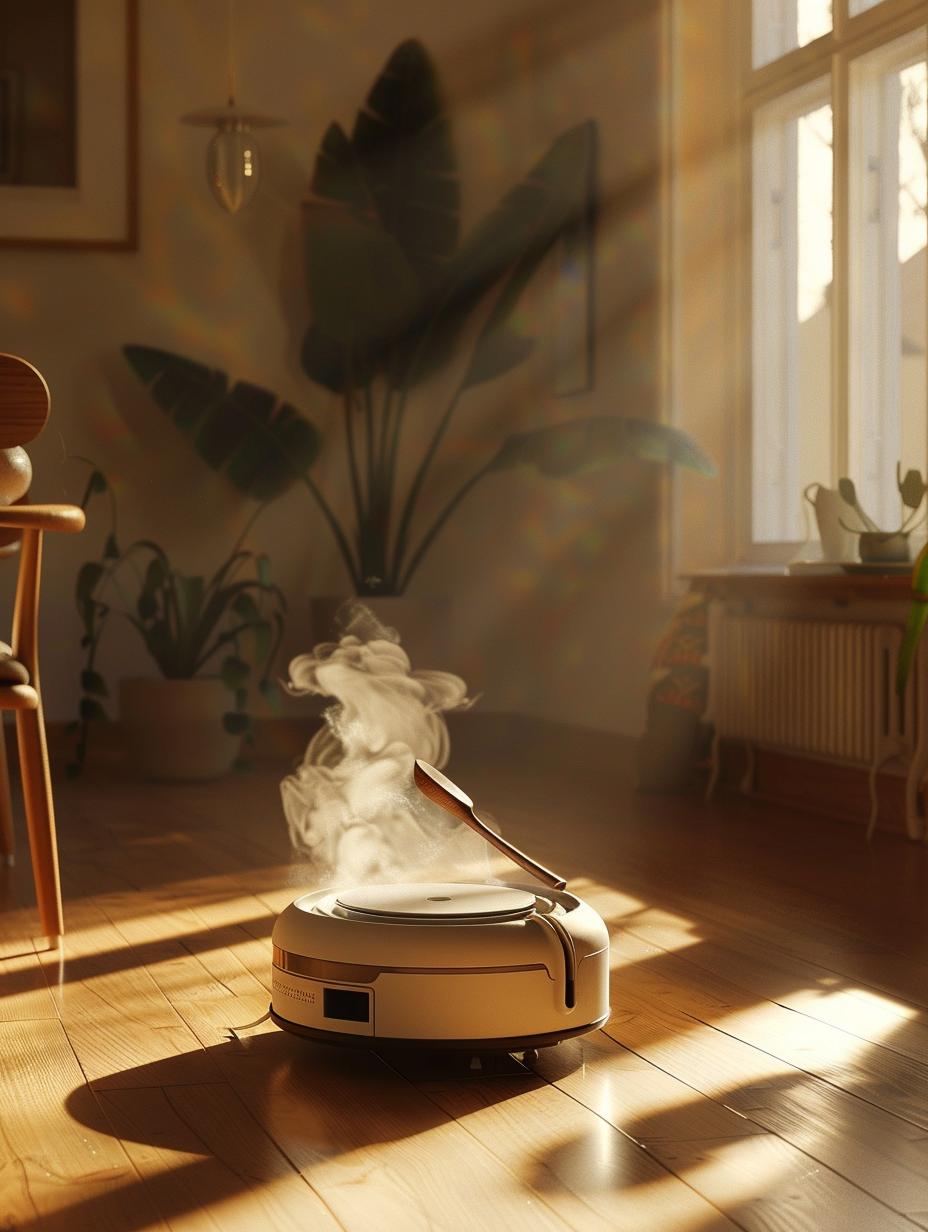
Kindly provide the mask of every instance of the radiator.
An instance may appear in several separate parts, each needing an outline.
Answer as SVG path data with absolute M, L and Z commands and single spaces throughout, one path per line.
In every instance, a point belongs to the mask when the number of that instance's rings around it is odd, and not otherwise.
M 713 761 L 708 793 L 712 794 L 718 777 L 720 740 L 745 741 L 749 754 L 744 789 L 751 789 L 755 746 L 866 769 L 869 774 L 871 811 L 867 835 L 872 835 L 878 808 L 876 777 L 879 769 L 892 759 L 902 764 L 906 775 L 906 825 L 912 838 L 922 838 L 925 824 L 919 809 L 919 788 L 927 763 L 928 717 L 923 713 L 926 690 L 922 675 L 921 654 L 904 700 L 896 695 L 894 679 L 902 628 L 896 624 L 789 618 L 732 612 L 712 603 L 709 630 L 710 674 L 708 716 L 714 727 Z

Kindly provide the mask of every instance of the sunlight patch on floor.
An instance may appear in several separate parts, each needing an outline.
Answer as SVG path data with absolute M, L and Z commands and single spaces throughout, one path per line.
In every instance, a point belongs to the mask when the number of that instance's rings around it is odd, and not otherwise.
M 577 877 L 569 882 L 568 891 L 580 897 L 597 911 L 607 924 L 615 922 L 645 909 L 645 904 L 632 896 L 586 877 Z
M 843 989 L 847 995 L 858 999 L 877 1010 L 908 1020 L 918 1019 L 924 1017 L 924 1011 L 913 1005 L 887 996 L 869 989 L 851 987 Z

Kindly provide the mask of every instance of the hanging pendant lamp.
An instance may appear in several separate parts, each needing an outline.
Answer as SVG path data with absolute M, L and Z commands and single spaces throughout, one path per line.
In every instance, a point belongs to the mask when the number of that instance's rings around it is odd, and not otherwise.
M 210 190 L 223 209 L 232 214 L 237 213 L 248 204 L 256 191 L 260 174 L 260 151 L 251 129 L 285 125 L 287 121 L 266 114 L 239 109 L 236 100 L 235 43 L 235 0 L 229 0 L 229 93 L 227 105 L 203 109 L 181 116 L 182 123 L 198 126 L 215 127 L 216 131 L 207 148 L 206 171 Z

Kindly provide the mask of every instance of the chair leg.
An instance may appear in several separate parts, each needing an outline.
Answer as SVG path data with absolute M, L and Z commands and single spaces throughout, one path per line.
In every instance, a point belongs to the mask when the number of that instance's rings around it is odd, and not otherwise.
M 47 938 L 58 938 L 64 933 L 53 802 L 41 700 L 38 710 L 15 711 L 25 809 L 42 932 Z
M 14 864 L 15 845 L 11 801 L 10 796 L 8 762 L 2 715 L 0 711 L 0 862 L 10 865 Z

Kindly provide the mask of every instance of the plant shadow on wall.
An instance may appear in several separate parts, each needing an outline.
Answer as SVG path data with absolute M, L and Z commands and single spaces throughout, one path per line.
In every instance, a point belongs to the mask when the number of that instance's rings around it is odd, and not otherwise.
M 397 47 L 371 90 L 350 136 L 335 122 L 329 126 L 317 155 L 309 200 L 303 210 L 305 260 L 312 320 L 300 354 L 306 375 L 340 400 L 352 506 L 348 518 L 334 508 L 309 471 L 316 454 L 305 446 L 316 434 L 306 418 L 268 392 L 240 382 L 230 390 L 226 374 L 170 352 L 137 345 L 124 347 L 127 360 L 155 400 L 212 466 L 223 467 L 244 439 L 310 491 L 326 520 L 357 595 L 402 595 L 451 515 L 483 477 L 524 464 L 559 479 L 623 458 L 681 465 L 710 476 L 716 467 L 687 433 L 647 420 L 608 414 L 576 419 L 506 436 L 481 466 L 461 476 L 430 523 L 421 526 L 420 500 L 463 393 L 516 368 L 535 347 L 516 327 L 520 300 L 550 250 L 585 208 L 594 150 L 595 123 L 589 120 L 562 133 L 519 183 L 462 240 L 460 220 L 460 192 L 451 128 L 434 65 L 422 45 L 413 39 Z M 434 407 L 427 447 L 407 483 L 398 482 L 412 397 L 427 397 L 426 381 L 448 368 L 462 373 L 447 403 Z

